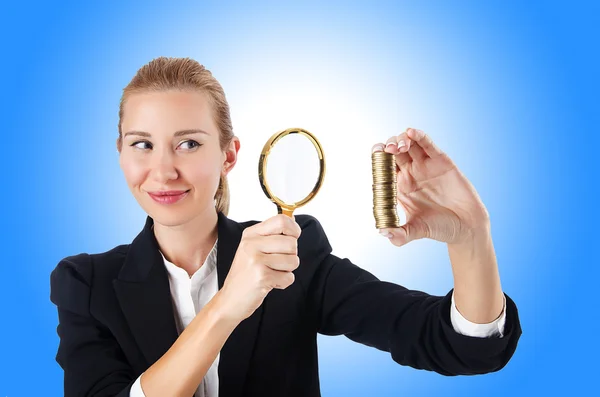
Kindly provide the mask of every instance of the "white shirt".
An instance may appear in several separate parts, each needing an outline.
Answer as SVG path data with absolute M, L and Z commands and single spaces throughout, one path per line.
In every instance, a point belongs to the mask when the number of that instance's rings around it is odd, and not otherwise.
M 218 282 L 216 266 L 217 260 L 217 240 L 203 265 L 190 278 L 186 271 L 170 262 L 162 255 L 168 274 L 177 328 L 179 334 L 186 328 L 196 315 L 212 298 L 218 291 Z M 471 322 L 462 316 L 456 307 L 453 292 L 450 314 L 451 323 L 455 331 L 466 336 L 479 337 L 502 337 L 506 318 L 506 300 L 504 300 L 504 307 L 500 317 L 490 323 L 480 324 Z M 218 397 L 218 366 L 220 354 L 219 353 L 195 393 L 193 397 Z M 140 375 L 130 390 L 130 397 L 146 397 L 141 388 Z

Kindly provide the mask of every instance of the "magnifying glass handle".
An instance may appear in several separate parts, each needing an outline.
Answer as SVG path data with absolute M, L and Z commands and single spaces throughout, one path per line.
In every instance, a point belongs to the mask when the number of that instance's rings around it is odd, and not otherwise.
M 277 204 L 278 214 L 283 214 L 291 218 L 293 217 L 293 215 L 294 209 L 291 209 L 283 208 Z

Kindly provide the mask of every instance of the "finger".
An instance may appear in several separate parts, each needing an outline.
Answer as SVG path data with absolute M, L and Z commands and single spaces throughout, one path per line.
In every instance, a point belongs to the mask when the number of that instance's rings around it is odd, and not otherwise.
M 411 139 L 407 136 L 406 131 L 396 137 L 398 150 L 395 156 L 395 160 L 398 167 L 400 168 L 407 163 L 412 160 L 407 152 L 411 145 Z
M 418 142 L 412 139 L 411 132 L 416 131 L 411 128 L 407 128 L 406 133 L 405 133 L 412 143 L 409 148 L 408 153 L 412 161 L 420 162 L 429 157 L 428 156 L 421 146 L 419 146 Z
M 398 228 L 386 228 L 380 229 L 380 234 L 383 236 L 388 238 L 394 245 L 399 247 L 404 245 L 414 240 L 428 237 L 427 236 L 427 231 L 423 224 L 417 221 L 408 222 L 404 225 Z
M 300 226 L 296 223 L 294 219 L 283 214 L 279 214 L 244 230 L 252 229 L 248 233 L 255 235 L 261 235 L 265 236 L 270 235 L 277 235 L 281 234 L 298 238 L 302 231 Z
M 392 154 L 396 154 L 398 151 L 397 141 L 396 136 L 392 136 L 394 137 L 391 137 L 386 141 L 385 150 L 388 153 Z
M 431 138 L 426 134 L 422 131 L 417 129 L 409 128 L 408 133 L 409 137 L 420 146 L 427 155 L 432 158 L 442 155 L 443 153 L 433 142 Z
M 383 151 L 385 147 L 385 145 L 381 143 L 378 143 L 372 146 L 372 153 L 379 151 Z
M 279 234 L 273 234 L 275 235 L 262 236 L 253 240 L 256 248 L 259 252 L 266 254 L 282 254 L 297 255 L 298 248 L 297 239 L 296 237 Z
M 412 143 L 410 150 L 409 148 L 408 154 L 413 162 L 421 162 L 425 159 L 429 158 L 429 157 L 421 147 L 415 142 Z
M 394 138 L 397 140 L 398 153 L 404 153 L 408 151 L 411 146 L 412 141 L 405 131 Z
M 285 289 L 295 282 L 295 277 L 294 273 L 290 272 L 276 272 L 271 275 L 269 284 L 272 288 L 279 289 Z
M 408 146 L 410 145 L 410 138 L 404 133 L 399 136 L 393 136 L 389 138 L 386 142 L 386 144 L 378 143 L 372 146 L 372 152 L 380 151 L 384 151 L 392 154 L 396 154 L 402 151 L 406 151 Z
M 292 271 L 297 269 L 299 265 L 299 257 L 296 255 L 272 254 L 264 254 L 259 256 L 259 261 L 269 268 L 274 270 L 281 271 Z

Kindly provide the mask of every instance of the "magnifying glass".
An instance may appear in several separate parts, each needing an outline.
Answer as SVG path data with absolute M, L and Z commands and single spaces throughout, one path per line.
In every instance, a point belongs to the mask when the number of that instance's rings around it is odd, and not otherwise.
M 258 166 L 260 184 L 266 196 L 277 206 L 278 214 L 282 214 L 292 217 L 294 210 L 304 205 L 313 199 L 322 186 L 326 170 L 325 159 L 321 144 L 314 135 L 302 128 L 290 128 L 276 133 L 266 142 L 261 153 Z

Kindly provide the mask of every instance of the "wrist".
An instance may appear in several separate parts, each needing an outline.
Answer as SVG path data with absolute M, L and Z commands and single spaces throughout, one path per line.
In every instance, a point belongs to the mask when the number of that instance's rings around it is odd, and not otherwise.
M 211 316 L 216 323 L 229 327 L 235 328 L 242 321 L 234 315 L 235 311 L 231 309 L 227 302 L 226 297 L 223 293 L 223 289 L 220 289 L 213 298 L 210 303 L 212 304 L 211 311 Z
M 448 243 L 448 248 L 450 249 L 464 251 L 471 251 L 480 247 L 487 244 L 491 239 L 491 226 L 489 222 L 485 223 L 481 223 L 474 227 L 468 229 L 461 238 L 457 241 L 452 243 Z

